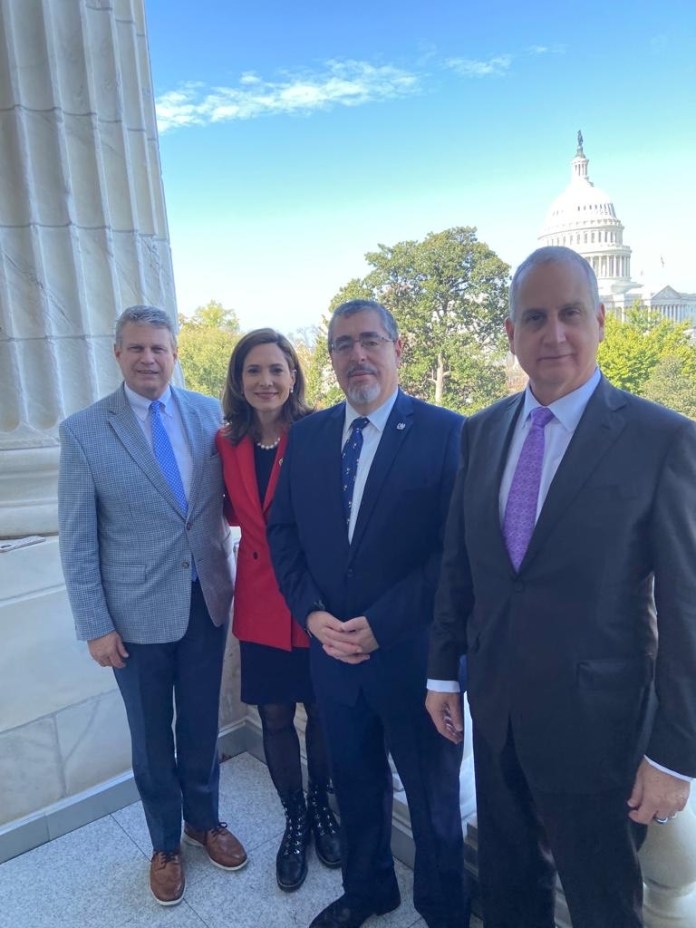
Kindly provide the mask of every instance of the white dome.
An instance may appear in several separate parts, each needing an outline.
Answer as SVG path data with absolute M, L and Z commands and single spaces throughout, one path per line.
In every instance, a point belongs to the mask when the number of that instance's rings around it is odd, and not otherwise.
M 623 225 L 617 217 L 614 205 L 608 194 L 591 182 L 588 175 L 588 160 L 584 154 L 582 136 L 579 132 L 576 155 L 571 162 L 571 179 L 567 187 L 552 203 L 547 213 L 543 228 L 539 236 L 539 245 L 564 246 L 572 248 L 588 260 L 598 278 L 601 295 L 604 301 L 614 305 L 629 297 L 630 291 L 636 288 L 630 277 L 631 249 L 623 243 Z
M 547 213 L 542 234 L 546 235 L 556 231 L 610 224 L 618 223 L 614 206 L 607 193 L 593 185 L 586 177 L 573 177 L 571 183 L 553 202 Z

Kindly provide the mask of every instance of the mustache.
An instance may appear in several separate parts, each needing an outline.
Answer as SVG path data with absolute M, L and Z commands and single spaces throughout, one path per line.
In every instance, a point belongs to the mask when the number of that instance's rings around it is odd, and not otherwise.
M 377 374 L 377 370 L 370 365 L 364 364 L 355 364 L 350 367 L 347 372 L 347 376 L 351 376 L 356 373 L 369 373 L 375 375 Z

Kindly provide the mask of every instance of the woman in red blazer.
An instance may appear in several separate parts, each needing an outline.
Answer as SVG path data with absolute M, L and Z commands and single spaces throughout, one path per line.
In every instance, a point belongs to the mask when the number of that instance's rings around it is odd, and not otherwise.
M 292 343 L 271 328 L 250 331 L 240 339 L 231 355 L 223 398 L 225 424 L 215 439 L 221 457 L 226 491 L 226 513 L 230 524 L 241 526 L 233 615 L 233 632 L 240 642 L 241 698 L 245 703 L 257 706 L 261 720 L 264 749 L 269 772 L 286 812 L 286 829 L 275 861 L 278 886 L 290 892 L 301 886 L 307 874 L 306 850 L 312 833 L 318 858 L 329 867 L 341 866 L 338 827 L 328 803 L 329 767 L 309 671 L 309 642 L 303 629 L 292 617 L 277 587 L 266 537 L 266 523 L 292 423 L 311 412 L 305 401 L 305 380 Z M 299 741 L 294 722 L 296 703 L 303 702 L 307 714 L 306 741 L 309 783 L 306 803 L 303 793 Z

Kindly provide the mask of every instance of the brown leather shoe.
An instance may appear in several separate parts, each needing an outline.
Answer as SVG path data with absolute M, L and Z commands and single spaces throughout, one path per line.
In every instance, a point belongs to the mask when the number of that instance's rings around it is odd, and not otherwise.
M 181 902 L 184 892 L 185 880 L 180 851 L 169 852 L 155 851 L 151 859 L 150 874 L 150 886 L 152 894 L 158 903 L 164 906 L 172 906 Z
M 184 827 L 184 841 L 189 844 L 200 846 L 206 850 L 212 863 L 225 870 L 232 871 L 238 870 L 245 866 L 248 860 L 246 852 L 240 842 L 228 829 L 225 822 L 221 822 L 217 827 L 206 831 L 197 830 L 187 823 Z

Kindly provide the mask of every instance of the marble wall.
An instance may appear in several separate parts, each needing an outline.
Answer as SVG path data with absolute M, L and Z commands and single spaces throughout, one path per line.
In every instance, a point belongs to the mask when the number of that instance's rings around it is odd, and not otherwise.
M 4 641 L 0 653 L 0 825 L 24 817 L 130 769 L 130 749 L 124 710 L 112 674 L 103 672 L 88 656 L 84 643 L 77 642 L 60 566 L 56 537 L 36 546 L 0 554 L 0 640 Z
M 99 667 L 89 656 L 85 643 L 77 641 L 61 570 L 57 537 L 34 546 L 0 553 L 0 711 L 0 860 L 12 855 L 3 844 L 4 837 L 28 822 L 35 823 L 61 809 L 61 827 L 64 831 L 83 823 L 84 814 L 78 811 L 71 818 L 70 807 L 130 777 L 130 742 L 124 707 L 111 671 Z M 239 699 L 239 665 L 237 641 L 230 635 L 226 651 L 220 714 L 221 737 L 228 754 L 243 749 L 246 708 Z M 102 815 L 108 809 L 96 802 L 86 817 Z M 47 827 L 42 831 L 30 831 L 46 840 L 54 836 Z M 11 846 L 21 850 L 32 844 L 24 845 L 17 839 Z M 136 797 L 133 791 L 124 795 L 131 801 Z

